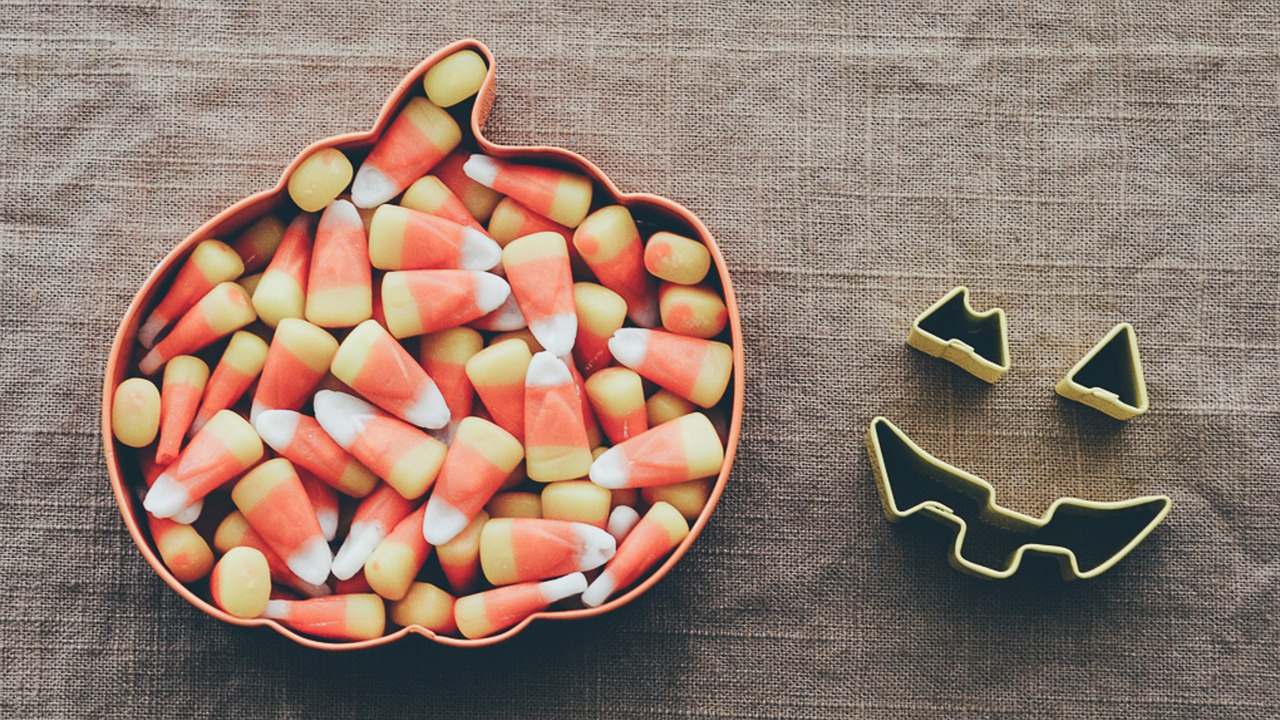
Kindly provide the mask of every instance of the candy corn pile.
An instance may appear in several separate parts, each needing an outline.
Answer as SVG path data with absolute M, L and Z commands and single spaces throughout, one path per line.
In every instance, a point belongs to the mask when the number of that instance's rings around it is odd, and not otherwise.
M 173 576 L 235 617 L 270 618 L 312 637 L 343 641 L 372 639 L 404 625 L 471 639 L 493 635 L 544 609 L 598 606 L 643 579 L 681 542 L 702 510 L 724 460 L 726 390 L 733 366 L 725 306 L 704 244 L 650 223 L 604 197 L 589 178 L 563 169 L 510 162 L 462 150 L 475 144 L 462 125 L 487 70 L 483 57 L 466 49 L 438 62 L 364 159 L 332 148 L 313 153 L 289 178 L 287 199 L 228 241 L 200 241 L 140 317 L 134 374 L 113 393 L 112 424 L 117 443 L 137 449 L 138 488 L 155 548 Z

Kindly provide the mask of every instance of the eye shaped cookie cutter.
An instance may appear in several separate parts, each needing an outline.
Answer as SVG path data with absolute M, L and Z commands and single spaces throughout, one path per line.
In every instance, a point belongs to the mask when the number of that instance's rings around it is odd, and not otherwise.
M 1097 502 L 1066 497 L 1057 499 L 1040 519 L 997 506 L 993 486 L 984 480 L 944 462 L 927 453 L 884 417 L 875 417 L 869 427 L 866 440 L 881 503 L 889 522 L 898 522 L 917 514 L 956 528 L 949 559 L 954 568 L 985 579 L 1005 579 L 1016 573 L 1026 553 L 1056 556 L 1064 580 L 1093 578 L 1111 568 L 1144 540 L 1167 516 L 1172 505 L 1169 496 L 1157 495 L 1116 502 Z M 980 538 L 984 549 L 1008 549 L 1003 565 L 993 567 L 966 554 L 966 540 Z
M 988 383 L 994 383 L 1008 371 L 1010 366 L 1006 315 L 1001 308 L 993 308 L 984 312 L 976 312 L 969 303 L 969 289 L 963 285 L 953 289 L 916 318 L 912 324 L 907 340 L 908 345 L 927 354 L 950 362 Z
M 1062 396 L 1089 406 L 1119 420 L 1127 420 L 1147 412 L 1149 408 L 1148 396 L 1134 329 L 1129 323 L 1119 323 L 1073 367 L 1055 387 L 1055 391 Z

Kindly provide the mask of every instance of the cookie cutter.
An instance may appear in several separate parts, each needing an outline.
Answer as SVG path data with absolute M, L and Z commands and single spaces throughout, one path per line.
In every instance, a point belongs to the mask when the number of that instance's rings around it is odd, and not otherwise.
M 1062 396 L 1089 406 L 1119 420 L 1127 420 L 1147 412 L 1149 408 L 1148 396 L 1134 329 L 1129 323 L 1119 323 L 1083 357 L 1055 386 L 1055 391 Z
M 885 417 L 875 417 L 870 424 L 866 440 L 881 503 L 889 522 L 898 522 L 918 513 L 957 529 L 949 558 L 953 568 L 986 579 L 1005 579 L 1017 572 L 1026 553 L 1033 553 L 1057 557 L 1064 580 L 1090 579 L 1108 570 L 1135 548 L 1169 513 L 1172 499 L 1161 494 L 1116 502 L 1097 502 L 1066 497 L 1056 499 L 1040 519 L 997 506 L 993 486 L 984 480 L 939 460 L 919 447 Z M 978 537 L 987 547 L 1010 547 L 1002 567 L 992 567 L 965 555 L 966 540 Z
M 970 304 L 968 287 L 960 286 L 950 291 L 916 318 L 913 322 L 907 340 L 908 345 L 927 354 L 950 362 L 988 383 L 994 383 L 1010 369 L 1006 316 L 1001 308 L 993 308 L 984 312 L 976 312 Z

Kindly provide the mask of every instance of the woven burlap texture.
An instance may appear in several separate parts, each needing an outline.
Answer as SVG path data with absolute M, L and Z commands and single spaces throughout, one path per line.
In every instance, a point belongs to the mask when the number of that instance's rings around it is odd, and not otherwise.
M 0 439 L 0 710 L 8 717 L 100 716 L 317 717 L 326 716 L 1000 718 L 1269 717 L 1280 707 L 1280 532 L 1274 519 L 1280 466 L 1280 7 L 1275 3 L 744 2 L 736 5 L 651 2 L 340 3 L 336 2 L 53 2 L 6 5 L 0 36 L 0 245 L 3 255 Z M 659 193 L 689 206 L 719 238 L 737 287 L 745 336 L 747 398 L 741 446 L 729 487 L 708 528 L 679 567 L 639 602 L 591 622 L 540 624 L 509 643 L 481 651 L 452 651 L 417 640 L 359 655 L 309 652 L 268 631 L 232 628 L 201 614 L 159 581 L 129 539 L 108 489 L 100 439 L 101 373 L 116 324 L 142 280 L 171 247 L 218 210 L 273 183 L 298 151 L 319 138 L 368 127 L 399 77 L 438 47 L 474 35 L 497 54 L 498 101 L 486 132 L 497 143 L 565 145 L 597 163 L 625 190 Z M 946 565 L 946 532 L 928 523 L 888 526 L 878 504 L 861 436 L 874 415 L 885 414 L 934 454 L 990 480 L 1007 506 L 1036 515 L 1062 494 L 1106 501 L 1165 492 L 1175 501 L 1170 519 L 1114 570 L 1094 581 L 1062 584 L 1048 562 L 1005 584 L 966 578 Z M 904 346 L 910 319 L 959 283 L 973 289 L 975 306 L 1008 311 L 1013 370 L 994 387 Z M 1060 376 L 1119 320 L 1134 323 L 1145 363 L 1152 413 L 1123 425 L 1051 393 Z

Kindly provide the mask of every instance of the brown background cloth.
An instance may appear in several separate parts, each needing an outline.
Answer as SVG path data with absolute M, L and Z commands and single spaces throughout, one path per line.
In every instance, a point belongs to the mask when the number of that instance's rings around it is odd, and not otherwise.
M 7 716 L 320 717 L 330 715 L 563 718 L 636 716 L 966 718 L 1275 717 L 1280 701 L 1280 530 L 1276 530 L 1280 455 L 1280 7 L 1274 2 L 930 2 L 680 4 L 655 2 L 323 3 L 59 0 L 0 9 L 0 218 L 4 264 L 0 492 L 0 711 Z M 418 640 L 358 655 L 311 652 L 269 631 L 232 628 L 201 614 L 161 583 L 131 543 L 108 489 L 98 426 L 104 355 L 127 302 L 164 253 L 220 208 L 272 184 L 299 149 L 320 138 L 369 126 L 391 88 L 416 62 L 448 42 L 471 35 L 488 42 L 498 57 L 499 98 L 487 132 L 495 142 L 564 145 L 598 163 L 623 189 L 668 195 L 698 213 L 722 244 L 742 305 L 748 387 L 741 448 L 722 504 L 684 562 L 648 595 L 612 615 L 576 623 L 542 623 L 498 648 L 458 652 Z M 889 416 L 928 450 L 993 482 L 1008 507 L 1038 515 L 1063 494 L 1107 501 L 1165 492 L 1175 501 L 1170 519 L 1114 570 L 1093 581 L 1064 584 L 1046 559 L 1008 583 L 981 582 L 949 569 L 946 531 L 927 522 L 890 527 L 880 513 L 862 437 L 874 415 Z M 974 289 L 976 307 L 1007 310 L 1014 370 L 994 387 L 904 346 L 910 319 L 959 283 Z M 1136 325 L 1153 412 L 1124 425 L 1054 396 L 1051 385 L 1117 321 Z

